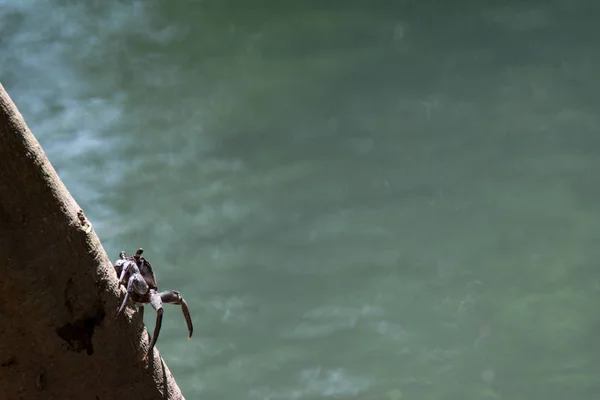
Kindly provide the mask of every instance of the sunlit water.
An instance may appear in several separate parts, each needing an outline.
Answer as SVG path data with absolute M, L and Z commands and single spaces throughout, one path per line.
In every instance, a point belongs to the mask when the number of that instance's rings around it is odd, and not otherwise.
M 599 365 L 590 349 L 596 347 L 598 281 L 594 266 L 598 255 L 599 221 L 598 44 L 585 2 L 491 7 L 474 2 L 459 9 L 430 7 L 426 2 L 408 6 L 348 2 L 331 8 L 294 2 L 257 2 L 254 7 L 235 1 L 82 3 L 5 1 L 0 1 L 0 77 L 69 189 L 84 208 L 111 257 L 143 246 L 156 268 L 161 288 L 181 290 L 191 307 L 196 327 L 194 339 L 187 341 L 184 319 L 175 307 L 167 307 L 159 347 L 188 399 L 530 399 L 597 398 Z

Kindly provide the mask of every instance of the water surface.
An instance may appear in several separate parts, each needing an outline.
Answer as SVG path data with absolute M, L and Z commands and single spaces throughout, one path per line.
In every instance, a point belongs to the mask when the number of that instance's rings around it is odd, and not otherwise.
M 214 1 L 82 3 L 0 1 L 0 77 L 71 192 L 86 211 L 110 256 L 143 247 L 156 268 L 162 289 L 180 289 L 191 307 L 196 327 L 194 339 L 187 341 L 184 320 L 176 307 L 167 307 L 159 348 L 188 399 L 565 399 L 595 399 L 599 396 L 597 342 L 599 205 L 598 38 L 592 2 L 505 2 L 494 6 L 468 0 L 454 6 L 431 2 L 336 2 Z

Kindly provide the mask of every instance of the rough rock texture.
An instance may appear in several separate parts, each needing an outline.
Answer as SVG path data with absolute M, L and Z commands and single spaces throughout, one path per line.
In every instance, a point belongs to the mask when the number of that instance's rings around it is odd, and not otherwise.
M 157 351 L 152 359 L 141 361 L 148 343 L 143 321 L 130 310 L 115 320 L 120 293 L 115 272 L 98 238 L 77 204 L 61 181 L 4 89 L 0 84 L 0 392 L 3 399 L 183 399 L 180 390 Z

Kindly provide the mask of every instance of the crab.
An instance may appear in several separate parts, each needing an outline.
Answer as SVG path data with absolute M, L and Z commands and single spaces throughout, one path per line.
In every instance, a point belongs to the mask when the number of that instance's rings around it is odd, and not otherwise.
M 125 251 L 121 251 L 119 259 L 114 266 L 116 272 L 119 279 L 119 285 L 125 286 L 127 290 L 124 298 L 117 312 L 116 317 L 120 315 L 126 307 L 129 299 L 138 307 L 143 320 L 144 304 L 151 304 L 154 309 L 157 313 L 157 317 L 154 332 L 147 352 L 143 359 L 144 361 L 151 355 L 158 338 L 161 329 L 163 309 L 163 303 L 181 305 L 182 311 L 186 321 L 189 332 L 188 341 L 191 337 L 193 332 L 193 326 L 188 306 L 180 292 L 173 290 L 158 292 L 158 286 L 156 277 L 150 264 L 142 255 L 143 249 L 139 248 L 133 256 L 127 257 Z

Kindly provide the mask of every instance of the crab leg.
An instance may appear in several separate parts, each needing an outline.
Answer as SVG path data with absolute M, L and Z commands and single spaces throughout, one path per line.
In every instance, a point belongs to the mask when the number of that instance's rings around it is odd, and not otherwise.
M 127 304 L 128 299 L 130 294 L 133 290 L 133 286 L 135 279 L 135 275 L 133 275 L 129 278 L 128 282 L 126 294 L 124 299 L 119 309 L 118 310 L 116 317 L 118 317 L 122 311 L 123 311 Z M 121 275 L 121 280 L 122 280 L 129 265 L 130 264 L 125 264 Z
M 142 296 L 148 293 L 149 288 L 143 277 L 141 276 L 137 267 L 135 263 L 131 262 L 124 264 L 120 279 L 123 280 L 128 272 L 130 276 L 128 280 L 126 295 L 117 313 L 117 316 L 123 311 L 127 304 L 127 301 L 131 293 L 135 291 L 137 294 Z
M 163 311 L 161 295 L 154 290 L 152 288 L 150 291 L 150 303 L 157 313 L 157 317 L 156 321 L 153 335 L 146 356 L 142 357 L 145 361 L 151 353 L 152 354 L 153 349 L 158 339 L 162 323 L 162 317 Z
M 181 305 L 182 311 L 188 327 L 189 333 L 188 339 L 190 339 L 193 333 L 193 326 L 188 306 L 182 295 L 177 291 L 166 291 L 160 293 L 161 298 L 164 304 L 165 303 L 179 305 Z
M 182 311 L 184 315 L 187 325 L 189 331 L 188 340 L 192 337 L 193 330 L 193 326 L 190 313 L 187 304 L 183 298 L 180 300 L 182 301 L 181 308 L 182 306 Z
M 119 283 L 125 283 L 123 282 L 126 275 L 129 271 L 130 270 L 131 262 L 127 261 L 123 263 L 121 267 L 121 273 L 119 279 Z

